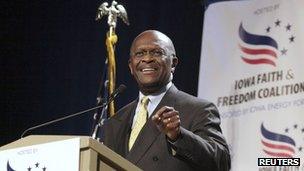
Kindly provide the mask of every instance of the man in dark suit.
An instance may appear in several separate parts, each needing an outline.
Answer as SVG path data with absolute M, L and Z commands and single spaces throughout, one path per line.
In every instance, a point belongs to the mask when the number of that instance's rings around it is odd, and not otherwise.
M 148 30 L 138 35 L 133 42 L 130 51 L 129 68 L 139 87 L 139 97 L 135 100 L 121 109 L 111 118 L 104 125 L 103 143 L 107 146 L 139 167 L 144 170 L 158 171 L 167 170 L 171 171 L 200 170 L 212 171 L 221 170 L 229 170 L 230 166 L 230 157 L 228 147 L 221 132 L 220 125 L 220 120 L 218 111 L 214 105 L 208 101 L 202 100 L 178 90 L 172 82 L 174 70 L 178 63 L 173 43 L 167 36 L 160 32 L 155 30 Z

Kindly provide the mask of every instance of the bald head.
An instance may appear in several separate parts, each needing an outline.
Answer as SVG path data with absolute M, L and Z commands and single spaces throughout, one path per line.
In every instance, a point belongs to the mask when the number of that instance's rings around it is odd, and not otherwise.
M 152 93 L 159 93 L 173 78 L 173 74 L 178 63 L 178 59 L 175 54 L 174 46 L 172 42 L 169 37 L 162 33 L 158 31 L 154 30 L 147 30 L 138 35 L 134 40 L 131 46 L 130 51 L 129 65 L 130 71 L 133 76 L 137 82 L 140 90 L 143 94 L 147 95 Z
M 155 30 L 146 30 L 138 35 L 133 41 L 130 49 L 130 53 L 131 55 L 134 50 L 134 47 L 139 47 L 137 46 L 142 45 L 144 46 L 148 44 L 152 41 L 156 43 L 157 45 L 162 46 L 163 46 L 168 54 L 168 55 L 172 56 L 171 55 L 175 56 L 176 53 L 175 50 L 174 46 L 170 38 L 166 35 L 159 31 Z

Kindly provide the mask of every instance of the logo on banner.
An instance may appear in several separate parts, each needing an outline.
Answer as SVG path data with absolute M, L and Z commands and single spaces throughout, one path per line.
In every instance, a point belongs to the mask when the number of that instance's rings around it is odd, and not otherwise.
M 273 26 L 268 26 L 263 29 L 264 33 L 254 33 L 250 32 L 244 27 L 241 21 L 238 32 L 239 36 L 241 40 L 239 43 L 239 47 L 242 52 L 241 57 L 242 61 L 248 64 L 254 65 L 258 65 L 262 64 L 269 65 L 276 67 L 277 66 L 276 62 L 280 56 L 286 56 L 288 52 L 288 46 L 294 43 L 296 37 L 292 33 L 292 25 L 288 23 L 283 25 L 282 21 L 278 19 L 279 20 L 275 21 Z
M 263 137 L 261 140 L 263 147 L 263 151 L 268 155 L 272 157 L 283 157 L 290 158 L 294 157 L 296 145 L 294 139 L 286 135 L 281 134 L 273 132 L 272 132 L 264 127 L 263 122 L 261 125 L 261 133 Z
M 45 166 L 41 167 L 40 163 L 36 162 L 35 164 L 31 165 L 30 165 L 26 168 L 24 168 L 24 170 L 31 171 L 47 171 L 47 168 Z M 16 170 L 12 168 L 14 167 L 11 166 L 9 161 L 7 161 L 7 171 L 16 171 Z
M 296 124 L 291 127 L 289 127 L 285 128 L 284 133 L 272 131 L 271 129 L 265 127 L 263 123 L 262 123 L 260 128 L 262 137 L 261 140 L 262 145 L 262 149 L 265 154 L 270 157 L 283 158 L 294 158 L 294 157 L 303 155 L 303 145 L 304 131 L 304 127 L 300 129 L 299 125 Z M 288 134 L 292 134 L 293 135 L 288 135 Z
M 7 171 L 15 171 L 10 165 L 8 160 L 7 162 Z
M 275 169 L 288 171 L 292 171 L 296 170 L 300 171 L 304 170 L 303 156 L 304 138 L 303 140 L 304 134 L 304 126 L 300 127 L 297 123 L 289 127 L 285 127 L 284 131 L 278 132 L 264 126 L 264 123 L 262 123 L 260 129 L 262 137 L 261 140 L 262 147 L 262 151 L 265 153 L 268 158 L 258 158 L 258 166 L 263 167 L 258 170 L 270 170 Z

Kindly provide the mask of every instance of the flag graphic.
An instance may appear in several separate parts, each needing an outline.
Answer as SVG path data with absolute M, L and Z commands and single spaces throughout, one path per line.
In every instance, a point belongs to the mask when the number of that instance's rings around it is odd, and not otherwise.
M 10 165 L 8 160 L 7 162 L 7 171 L 15 171 Z
M 250 33 L 244 29 L 242 22 L 239 27 L 239 36 L 242 41 L 239 45 L 240 48 L 243 53 L 241 57 L 242 60 L 246 63 L 255 65 L 260 64 L 266 64 L 274 66 L 276 66 L 275 61 L 277 59 L 278 55 L 278 43 L 272 38 L 268 36 L 261 35 L 255 34 Z
M 272 132 L 266 129 L 262 122 L 261 127 L 261 133 L 263 137 L 261 140 L 261 142 L 263 146 L 263 151 L 268 155 L 272 157 L 283 157 L 290 158 L 294 157 L 296 145 L 294 140 L 290 137 L 285 135 Z

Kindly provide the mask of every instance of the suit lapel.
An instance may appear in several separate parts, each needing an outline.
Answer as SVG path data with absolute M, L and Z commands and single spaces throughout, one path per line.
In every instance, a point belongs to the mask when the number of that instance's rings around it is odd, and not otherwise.
M 115 144 L 115 148 L 120 155 L 125 156 L 128 154 L 128 142 L 131 128 L 133 116 L 134 116 L 137 100 L 136 100 L 132 102 L 129 107 L 128 110 L 123 113 L 121 113 L 119 117 L 115 118 L 115 123 L 113 123 L 113 130 L 116 130 L 116 135 L 114 136 L 113 143 Z
M 138 163 L 138 162 L 156 140 L 160 133 L 156 126 L 154 124 L 151 118 L 153 117 L 150 117 L 147 122 L 142 129 L 137 138 L 133 146 L 133 147 L 129 153 L 126 157 L 128 160 L 135 164 Z M 175 102 L 175 98 L 174 97 L 177 91 L 178 91 L 174 85 L 171 86 L 171 87 L 166 93 L 163 98 L 154 111 L 151 116 L 153 116 L 161 107 L 166 106 L 170 106 L 174 107 Z

